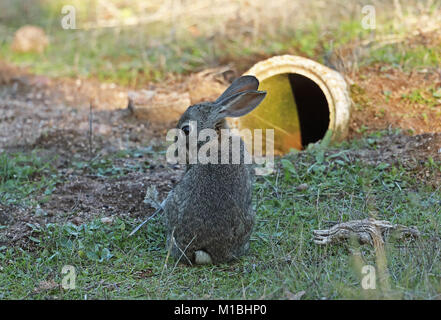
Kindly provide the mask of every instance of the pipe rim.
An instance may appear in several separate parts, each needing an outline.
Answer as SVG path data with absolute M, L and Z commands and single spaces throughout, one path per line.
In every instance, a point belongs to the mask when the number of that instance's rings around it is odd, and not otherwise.
M 346 137 L 348 132 L 351 103 L 346 82 L 341 74 L 317 62 L 307 58 L 289 55 L 284 55 L 280 56 L 275 56 L 257 63 L 244 74 L 247 75 L 254 75 L 261 81 L 273 76 L 286 73 L 298 74 L 308 78 L 316 83 L 322 91 L 328 103 L 329 113 L 330 118 L 327 132 L 332 129 L 332 141 L 340 141 Z M 239 122 L 239 118 L 233 123 L 237 126 Z

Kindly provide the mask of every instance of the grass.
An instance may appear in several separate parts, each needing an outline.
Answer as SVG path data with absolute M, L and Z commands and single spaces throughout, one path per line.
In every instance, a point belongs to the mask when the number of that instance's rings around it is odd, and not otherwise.
M 167 40 L 158 45 L 155 41 L 150 40 L 149 30 L 134 30 L 129 28 L 118 31 L 112 30 L 83 30 L 53 31 L 51 37 L 52 43 L 44 53 L 15 53 L 10 48 L 11 37 L 4 36 L 10 41 L 0 42 L 0 59 L 20 66 L 27 67 L 34 73 L 57 77 L 61 76 L 94 78 L 101 81 L 114 82 L 124 86 L 138 87 L 153 81 L 158 82 L 169 76 L 189 73 L 218 65 L 225 61 L 236 61 L 241 72 L 251 67 L 250 59 L 258 60 L 263 57 L 285 54 L 301 55 L 324 63 L 325 56 L 351 42 L 366 36 L 366 31 L 361 28 L 358 22 L 349 20 L 325 36 L 314 24 L 302 30 L 289 30 L 276 36 L 269 35 L 253 40 L 246 36 L 240 36 L 235 40 L 228 42 L 216 37 L 209 39 L 203 36 L 195 37 L 188 35 L 179 40 Z M 441 58 L 441 47 L 428 48 L 421 45 L 411 49 L 399 44 L 368 51 L 370 52 L 358 62 L 360 66 L 376 63 L 384 63 L 407 71 L 425 68 L 436 68 Z M 347 25 L 356 26 L 352 33 L 346 33 Z
M 131 172 L 148 172 L 148 169 L 154 167 L 154 163 L 157 158 L 163 156 L 164 152 L 161 150 L 154 150 L 150 147 L 144 148 L 121 150 L 111 155 L 102 156 L 98 155 L 88 161 L 79 158 L 72 160 L 72 168 L 79 174 L 92 174 L 98 177 L 114 178 L 124 176 Z M 148 158 L 148 160 L 138 161 L 137 160 L 144 157 Z
M 27 224 L 33 233 L 26 236 L 28 247 L 8 246 L 0 240 L 0 299 L 116 299 L 139 298 L 162 299 L 247 299 L 252 298 L 283 299 L 304 290 L 304 299 L 387 298 L 422 299 L 439 299 L 441 295 L 441 192 L 429 182 L 441 169 L 441 164 L 429 157 L 424 164 L 426 181 L 419 180 L 413 170 L 402 164 L 382 163 L 376 166 L 348 160 L 346 153 L 363 148 L 376 148 L 377 139 L 388 133 L 378 132 L 370 136 L 335 146 L 337 153 L 327 153 L 319 145 L 277 160 L 278 169 L 273 175 L 259 178 L 254 187 L 254 201 L 257 217 L 249 254 L 235 263 L 217 266 L 187 267 L 167 258 L 163 221 L 160 214 L 129 239 L 128 234 L 140 222 L 134 219 L 117 217 L 109 224 L 98 218 L 77 226 L 71 223 Z M 331 23 L 320 17 L 311 18 L 311 14 L 324 15 L 332 10 L 313 11 L 305 9 L 291 19 L 287 27 L 251 19 L 231 32 L 204 31 L 192 33 L 188 27 L 179 29 L 176 36 L 167 21 L 139 27 L 60 31 L 57 19 L 61 1 L 49 1 L 51 7 L 36 7 L 24 14 L 20 6 L 28 3 L 24 0 L 10 2 L 16 13 L 8 15 L 0 27 L 0 59 L 29 68 L 31 72 L 53 76 L 88 77 L 134 87 L 222 64 L 235 63 L 238 73 L 246 70 L 255 61 L 267 56 L 290 53 L 305 56 L 324 63 L 327 54 L 373 36 L 372 31 L 361 28 L 361 20 L 351 14 L 345 14 Z M 51 161 L 43 159 L 36 153 L 0 154 L 0 206 L 35 207 L 49 199 L 56 185 L 62 181 Z M 385 246 L 387 271 L 381 265 L 381 255 L 371 246 L 360 247 L 352 243 L 321 247 L 312 242 L 312 230 L 326 228 L 336 223 L 370 216 L 418 228 L 423 236 L 415 242 L 400 242 L 390 237 Z M 441 55 L 440 46 L 407 45 L 398 43 L 369 50 L 357 65 L 381 63 L 408 71 L 439 66 Z M 73 158 L 69 166 L 76 175 L 94 175 L 104 180 L 136 172 L 147 172 L 149 162 L 132 161 L 139 156 L 158 156 L 157 150 L 125 150 L 113 155 L 85 161 Z M 14 29 L 25 23 L 40 25 L 50 35 L 51 44 L 43 54 L 15 54 L 10 49 Z M 377 10 L 378 35 L 393 33 L 403 35 L 414 28 L 404 23 L 413 16 L 405 12 L 403 20 L 388 19 L 389 10 Z M 434 107 L 441 96 L 438 88 L 418 88 L 400 98 L 410 104 L 422 104 Z M 385 281 L 377 280 L 377 290 L 363 290 L 360 286 L 362 265 L 374 265 L 378 274 L 386 271 L 390 288 Z M 70 290 L 59 288 L 63 278 L 62 270 L 65 265 L 75 266 L 77 288 Z M 351 90 L 356 110 L 363 110 L 371 105 L 360 86 L 353 84 Z M 79 7 L 79 17 L 90 8 L 83 3 Z M 384 91 L 385 103 L 389 103 L 392 93 Z M 439 8 L 433 3 L 431 15 L 436 17 Z M 369 128 L 362 124 L 357 131 L 364 134 Z M 308 185 L 306 189 L 295 189 L 301 184 Z M 381 108 L 378 115 L 383 118 L 385 111 Z M 250 27 L 249 21 L 262 24 Z M 8 225 L 0 225 L 0 231 L 6 229 Z
M 40 195 L 39 201 L 47 201 L 53 190 L 58 179 L 57 174 L 51 163 L 45 161 L 37 155 L 37 150 L 29 154 L 20 153 L 14 154 L 0 153 L 0 203 L 11 204 L 21 204 L 19 203 L 29 204 L 36 201 L 34 195 Z
M 14 53 L 11 49 L 13 34 L 22 18 L 18 13 L 25 4 L 11 2 L 9 6 L 18 16 L 16 20 L 6 16 L 4 25 L 0 25 L 0 59 L 12 63 L 29 68 L 34 73 L 55 76 L 84 77 L 119 83 L 126 86 L 139 87 L 153 81 L 158 82 L 169 76 L 184 74 L 223 64 L 235 62 L 239 72 L 244 72 L 256 62 L 262 58 L 274 55 L 291 54 L 305 56 L 323 63 L 328 55 L 352 43 L 372 38 L 373 32 L 362 28 L 360 8 L 352 8 L 359 14 L 349 18 L 343 13 L 339 17 L 317 23 L 317 19 L 307 18 L 312 14 L 322 13 L 324 20 L 327 13 L 320 9 L 304 8 L 305 14 L 298 17 L 299 21 L 282 24 L 279 11 L 275 11 L 271 16 L 254 21 L 253 27 L 239 26 L 233 31 L 218 31 L 219 28 L 212 27 L 206 30 L 201 27 L 211 18 L 199 18 L 194 21 L 196 32 L 179 20 L 169 22 L 169 17 L 158 22 L 134 27 L 62 30 L 57 19 L 63 2 L 52 0 L 46 6 L 30 5 L 27 22 L 42 26 L 50 37 L 50 45 L 44 53 Z M 440 47 L 429 48 L 421 45 L 410 48 L 406 45 L 396 44 L 369 51 L 366 57 L 361 58 L 360 65 L 382 62 L 407 69 L 415 68 L 436 67 L 440 59 Z M 377 28 L 375 32 L 377 36 L 394 33 L 400 35 L 416 29 L 405 25 L 406 19 L 412 20 L 413 15 L 405 16 L 403 21 L 397 21 L 388 16 L 387 5 L 377 3 L 376 7 L 385 6 L 382 10 L 377 10 Z M 77 5 L 79 25 L 90 20 L 87 3 L 80 1 Z M 117 9 L 123 19 L 125 15 L 134 16 L 133 7 Z M 210 21 L 216 26 L 227 26 L 231 22 Z M 194 19 L 189 12 L 184 19 Z M 434 12 L 428 12 L 432 16 L 436 16 L 436 7 Z M 290 5 L 285 10 L 293 10 Z M 240 4 L 247 8 L 248 4 Z
M 109 30 L 97 30 L 87 31 L 83 30 L 61 31 L 53 32 L 51 44 L 43 54 L 33 53 L 16 53 L 11 50 L 9 41 L 0 43 L 0 59 L 4 60 L 17 65 L 30 68 L 33 73 L 54 76 L 82 77 L 95 78 L 101 81 L 115 82 L 122 85 L 136 87 L 151 82 L 158 82 L 171 75 L 186 74 L 192 72 L 219 65 L 220 61 L 231 61 L 231 57 L 239 61 L 254 56 L 268 56 L 290 52 L 308 56 L 314 56 L 319 44 L 317 34 L 305 32 L 289 33 L 277 38 L 271 37 L 260 38 L 252 42 L 244 37 L 239 37 L 236 41 L 227 42 L 213 38 L 186 36 L 179 40 L 164 40 L 159 45 L 154 41 L 149 40 L 151 31 L 147 29 L 142 30 L 129 28 L 121 31 Z
M 403 94 L 402 99 L 411 103 L 416 104 L 426 105 L 430 108 L 435 108 L 439 104 L 439 100 L 441 97 L 441 88 L 436 88 L 431 87 L 425 88 L 414 89 L 408 94 Z
M 409 49 L 408 44 L 396 44 L 394 45 L 388 45 L 370 52 L 368 57 L 364 60 L 363 64 L 382 63 L 388 64 L 396 68 L 400 68 L 406 71 L 428 68 L 437 68 L 441 59 L 441 46 L 430 47 L 419 45 Z
M 317 147 L 279 159 L 277 172 L 272 175 L 259 178 L 255 185 L 254 200 L 257 217 L 249 254 L 236 263 L 217 266 L 187 267 L 167 258 L 164 227 L 161 216 L 157 216 L 131 238 L 126 237 L 138 222 L 127 218 L 116 218 L 112 224 L 105 224 L 99 218 L 77 226 L 70 223 L 41 226 L 31 226 L 33 231 L 28 240 L 33 243 L 33 250 L 25 250 L 18 247 L 0 246 L 0 298 L 9 299 L 33 298 L 92 299 L 140 298 L 159 299 L 221 299 L 263 298 L 270 299 L 287 298 L 287 291 L 294 293 L 305 291 L 304 299 L 381 298 L 432 299 L 441 295 L 441 242 L 440 238 L 441 210 L 441 191 L 418 181 L 413 172 L 404 166 L 385 163 L 371 167 L 358 161 L 349 161 L 344 153 L 366 147 L 376 148 L 375 140 L 384 134 L 380 132 L 366 138 L 339 145 L 337 155 L 330 155 Z M 376 290 L 362 290 L 359 265 L 376 265 L 376 251 L 370 246 L 343 245 L 319 246 L 312 242 L 312 230 L 325 228 L 334 223 L 370 216 L 410 226 L 416 225 L 423 234 L 417 242 L 400 242 L 390 239 L 385 246 L 391 289 L 387 291 L 378 280 Z M 65 290 L 56 285 L 48 289 L 40 289 L 42 281 L 62 282 L 61 269 L 66 265 L 73 265 L 76 271 L 76 289 Z M 441 164 L 429 159 L 425 164 L 431 176 L 441 169 Z M 21 162 L 14 159 L 12 172 L 20 171 Z M 299 191 L 295 187 L 307 183 L 308 189 Z M 359 251 L 361 258 L 353 253 Z

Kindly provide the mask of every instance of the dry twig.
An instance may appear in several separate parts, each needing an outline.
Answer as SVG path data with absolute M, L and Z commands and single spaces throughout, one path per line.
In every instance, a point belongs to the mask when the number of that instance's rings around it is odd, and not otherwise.
M 384 236 L 391 231 L 398 233 L 400 239 L 411 237 L 415 238 L 419 237 L 420 233 L 416 227 L 408 227 L 397 224 L 393 224 L 384 220 L 376 220 L 372 218 L 361 220 L 355 220 L 335 225 L 329 229 L 321 230 L 314 230 L 313 233 L 315 243 L 321 245 L 337 243 L 347 240 L 354 237 L 362 244 L 368 243 L 373 245 L 376 242 L 384 243 Z

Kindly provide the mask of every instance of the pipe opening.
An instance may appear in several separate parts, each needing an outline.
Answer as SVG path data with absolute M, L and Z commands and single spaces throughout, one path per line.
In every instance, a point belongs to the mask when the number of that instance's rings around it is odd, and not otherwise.
M 289 74 L 289 79 L 291 86 L 292 93 L 296 102 L 301 134 L 301 142 L 303 147 L 307 146 L 310 143 L 316 142 L 324 137 L 329 127 L 330 115 L 329 106 L 324 93 L 316 83 L 310 79 L 300 74 Z
M 259 88 L 268 92 L 267 96 L 260 106 L 252 113 L 250 118 L 255 118 L 249 122 L 245 122 L 248 127 L 255 127 L 264 126 L 275 129 L 275 148 L 279 153 L 283 153 L 287 152 L 292 148 L 300 150 L 304 148 L 310 143 L 314 143 L 322 139 L 325 135 L 329 127 L 330 121 L 330 110 L 328 102 L 324 93 L 318 84 L 314 81 L 306 76 L 296 73 L 281 73 L 265 79 L 261 81 Z
M 245 116 L 232 120 L 232 127 L 240 129 L 272 129 L 274 134 L 274 154 L 279 155 L 284 155 L 292 149 L 301 150 L 311 143 L 315 143 L 324 138 L 331 124 L 330 120 L 335 106 L 331 105 L 333 101 L 328 102 L 327 97 L 318 84 L 307 75 L 314 73 L 304 66 L 308 66 L 309 60 L 297 57 L 281 56 L 287 60 L 292 60 L 292 71 L 286 67 L 286 61 L 279 61 L 280 56 L 256 64 L 249 74 L 255 74 L 259 79 L 259 73 L 264 73 L 260 78 L 259 90 L 267 91 L 267 96 L 257 108 Z M 320 78 L 330 90 L 337 90 L 346 83 L 335 81 L 330 84 L 325 81 L 332 75 L 332 71 L 318 64 L 314 67 L 319 70 Z M 277 62 L 283 66 L 283 72 L 278 72 Z M 305 74 L 296 72 L 300 64 Z M 262 141 L 262 150 L 266 150 L 266 142 Z M 268 67 L 269 62 L 273 63 Z M 341 79 L 334 76 L 337 80 Z

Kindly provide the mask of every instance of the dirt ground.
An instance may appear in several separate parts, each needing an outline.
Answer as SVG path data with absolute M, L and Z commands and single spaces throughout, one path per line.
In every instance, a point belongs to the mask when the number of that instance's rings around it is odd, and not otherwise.
M 352 111 L 350 126 L 350 137 L 358 136 L 363 125 L 370 131 L 376 131 L 392 127 L 410 131 L 415 134 L 420 134 L 428 132 L 441 132 L 441 97 L 436 98 L 428 88 L 435 90 L 441 88 L 441 72 L 425 71 L 406 73 L 397 69 L 387 68 L 381 65 L 362 68 L 352 79 L 355 84 L 351 88 L 351 93 L 354 104 Z
M 0 204 L 0 222 L 10 225 L 3 232 L 0 242 L 20 243 L 23 238 L 31 232 L 28 223 L 44 225 L 49 222 L 69 221 L 78 224 L 96 217 L 128 216 L 144 218 L 155 210 L 143 202 L 147 187 L 155 186 L 159 192 L 161 200 L 179 179 L 183 168 L 166 164 L 165 157 L 156 157 L 149 153 L 117 160 L 122 167 L 147 162 L 149 167 L 143 172 L 131 172 L 119 178 L 108 178 L 72 169 L 73 161 L 88 161 L 124 150 L 140 148 L 160 148 L 164 146 L 166 130 L 174 125 L 174 120 L 152 122 L 136 115 L 128 107 L 128 89 L 112 84 L 103 84 L 93 80 L 73 79 L 56 79 L 28 74 L 25 70 L 0 63 L 0 152 L 31 151 L 38 148 L 43 156 L 49 158 L 56 156 L 55 167 L 61 175 L 61 182 L 56 187 L 49 201 L 36 209 Z M 395 127 L 412 130 L 415 135 L 403 134 L 383 137 L 377 142 L 376 147 L 350 151 L 347 155 L 351 158 L 363 160 L 370 164 L 402 162 L 409 165 L 423 181 L 427 173 L 424 164 L 429 156 L 441 162 L 441 99 L 429 108 L 401 97 L 413 88 L 441 87 L 440 76 L 434 73 L 417 73 L 407 74 L 392 69 L 379 71 L 378 67 L 364 68 L 354 80 L 352 95 L 355 105 L 350 123 L 350 138 L 360 136 L 363 125 L 374 131 Z M 162 105 L 168 101 L 167 94 L 184 95 L 190 103 L 211 99 L 224 90 L 234 71 L 224 67 L 185 77 L 179 81 L 173 80 L 160 85 L 150 85 L 146 90 L 153 91 Z M 421 118 L 422 110 L 427 114 Z M 389 92 L 386 100 L 384 92 Z M 441 182 L 438 176 L 434 181 Z
M 69 79 L 53 79 L 28 74 L 24 71 L 13 67 L 2 65 L 0 71 L 1 78 L 0 95 L 0 152 L 29 152 L 35 149 L 39 149 L 39 155 L 47 159 L 56 158 L 54 162 L 62 183 L 57 185 L 50 200 L 35 210 L 19 206 L 0 205 L 0 220 L 10 225 L 0 241 L 20 242 L 31 231 L 28 223 L 43 225 L 50 222 L 69 221 L 78 224 L 98 216 L 110 217 L 115 215 L 122 216 L 144 217 L 155 210 L 143 202 L 147 187 L 156 186 L 161 200 L 174 185 L 183 171 L 179 166 L 169 166 L 165 161 L 165 157 L 155 157 L 148 153 L 141 154 L 131 158 L 118 159 L 118 165 L 122 167 L 147 163 L 145 172 L 130 172 L 120 178 L 110 178 L 71 169 L 73 161 L 82 161 L 86 162 L 113 154 L 121 150 L 140 148 L 160 148 L 165 142 L 165 131 L 174 123 L 165 123 L 157 124 L 139 119 L 127 109 L 127 91 L 108 84 L 102 85 L 93 81 L 85 83 Z M 90 115 L 92 119 L 92 135 L 90 135 Z M 90 101 L 93 101 L 92 114 L 90 110 Z

